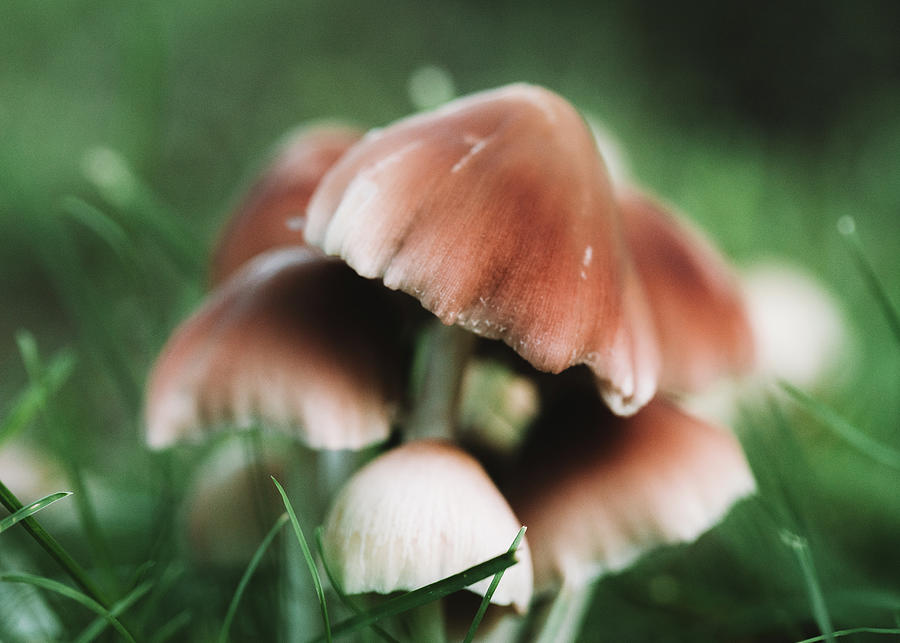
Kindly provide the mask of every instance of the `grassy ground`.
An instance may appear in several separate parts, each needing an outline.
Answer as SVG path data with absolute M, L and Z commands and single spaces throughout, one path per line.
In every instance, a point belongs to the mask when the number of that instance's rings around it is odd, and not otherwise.
M 145 374 L 170 331 L 203 296 L 207 251 L 222 220 L 277 138 L 309 119 L 341 118 L 367 126 L 380 125 L 411 112 L 407 80 L 423 64 L 446 69 L 460 94 L 519 80 L 545 84 L 603 120 L 620 138 L 640 181 L 690 214 L 740 266 L 768 256 L 790 260 L 823 280 L 841 303 L 854 349 L 802 405 L 784 399 L 747 408 L 737 428 L 760 483 L 760 496 L 739 505 L 722 525 L 691 546 L 656 551 L 631 570 L 601 582 L 585 628 L 584 641 L 791 641 L 819 635 L 823 629 L 900 628 L 900 461 L 900 338 L 836 221 L 852 215 L 865 253 L 890 301 L 900 302 L 900 99 L 895 12 L 888 4 L 864 3 L 853 13 L 822 4 L 800 28 L 790 6 L 770 18 L 697 12 L 666 16 L 622 3 L 593 9 L 572 5 L 391 2 L 379 7 L 350 2 L 242 3 L 205 1 L 133 4 L 102 0 L 4 4 L 0 9 L 0 423 L 0 441 L 25 440 L 61 467 L 63 488 L 78 492 L 38 516 L 113 600 L 141 589 L 124 619 L 137 636 L 206 641 L 216 635 L 243 568 L 204 568 L 185 548 L 181 501 L 209 445 L 153 454 L 143 446 L 140 412 Z M 30 605 L 45 638 L 74 639 L 96 614 L 50 591 L 41 603 L 21 584 L 0 582 L 0 641 L 14 636 L 16 620 L 6 605 Z M 235 618 L 233 638 L 274 637 L 285 628 L 271 598 L 285 582 L 272 564 L 261 566 Z M 70 583 L 20 528 L 0 534 L 0 574 L 27 572 Z M 847 640 L 889 640 L 890 634 L 849 634 Z M 826 417 L 832 409 L 848 426 Z M 670 32 L 688 26 L 683 39 Z

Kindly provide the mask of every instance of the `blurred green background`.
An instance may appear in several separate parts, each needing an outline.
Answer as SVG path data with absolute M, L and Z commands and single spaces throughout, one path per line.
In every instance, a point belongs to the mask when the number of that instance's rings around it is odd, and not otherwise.
M 835 226 L 840 216 L 853 216 L 866 253 L 894 303 L 900 299 L 900 3 L 894 1 L 753 3 L 547 2 L 172 1 L 145 3 L 110 0 L 7 0 L 0 10 L 0 412 L 14 413 L 30 383 L 15 333 L 30 330 L 45 361 L 64 349 L 76 357 L 74 371 L 49 403 L 15 430 L 65 456 L 76 473 L 98 481 L 109 492 L 98 511 L 114 568 L 133 569 L 145 561 L 173 513 L 157 506 L 161 459 L 142 451 L 139 420 L 143 382 L 152 360 L 175 324 L 197 304 L 204 288 L 206 257 L 219 225 L 280 136 L 309 119 L 342 119 L 368 127 L 385 124 L 418 109 L 410 97 L 410 76 L 425 66 L 437 67 L 459 95 L 520 80 L 546 85 L 604 123 L 620 141 L 639 181 L 692 216 L 739 266 L 767 256 L 785 258 L 818 276 L 843 304 L 856 354 L 813 395 L 865 435 L 900 450 L 900 350 L 884 314 Z M 751 408 L 741 428 L 764 498 L 740 506 L 723 526 L 692 547 L 659 552 L 629 572 L 602 582 L 584 640 L 759 641 L 798 640 L 818 633 L 806 576 L 779 528 L 802 534 L 816 562 L 817 579 L 836 627 L 900 627 L 900 470 L 874 461 L 836 436 L 809 408 Z M 187 574 L 173 595 L 145 615 L 146 627 L 210 589 Z M 174 456 L 165 462 L 175 498 L 192 466 Z M 97 556 L 97 542 L 73 526 L 66 542 L 86 557 Z M 71 606 L 58 607 L 72 623 L 82 619 Z M 201 617 L 190 635 L 204 639 Z

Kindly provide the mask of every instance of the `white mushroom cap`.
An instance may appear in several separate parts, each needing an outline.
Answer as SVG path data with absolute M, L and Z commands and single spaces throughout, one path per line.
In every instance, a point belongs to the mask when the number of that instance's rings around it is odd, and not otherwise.
M 811 388 L 821 384 L 826 375 L 835 374 L 838 363 L 843 369 L 852 368 L 852 354 L 845 316 L 833 295 L 807 271 L 782 261 L 768 260 L 747 267 L 740 273 L 740 284 L 754 343 L 755 357 L 754 369 L 744 377 L 721 380 L 706 390 L 684 398 L 682 402 L 693 414 L 724 424 L 737 422 L 740 405 L 754 403 L 764 396 L 779 393 L 778 381 L 783 380 L 801 388 Z
M 344 590 L 351 594 L 372 592 L 383 593 L 415 589 L 461 571 L 507 551 L 521 526 L 506 501 L 482 468 L 470 455 L 447 443 L 436 441 L 419 441 L 405 444 L 381 456 L 356 473 L 339 494 L 326 520 L 323 533 L 324 553 Z M 493 604 L 512 605 L 521 611 L 526 610 L 532 595 L 532 571 L 528 543 L 523 539 L 516 555 L 519 562 L 507 569 L 492 599 Z M 486 579 L 468 587 L 483 596 L 491 579 Z
M 750 266 L 743 274 L 742 284 L 755 340 L 757 356 L 757 373 L 767 377 L 787 380 L 800 387 L 815 385 L 828 368 L 835 365 L 836 359 L 847 346 L 847 335 L 844 317 L 833 295 L 817 280 L 801 268 L 784 263 L 769 261 Z
M 677 408 L 656 399 L 631 418 L 617 418 L 587 404 L 580 408 L 570 408 L 567 416 L 546 424 L 545 435 L 534 446 L 534 454 L 521 465 L 522 476 L 512 489 L 512 503 L 528 528 L 534 562 L 536 588 L 543 590 L 561 583 L 577 588 L 607 573 L 625 568 L 645 552 L 661 544 L 692 541 L 718 522 L 736 500 L 752 492 L 756 485 L 738 441 L 729 433 L 681 413 Z
M 223 425 L 245 427 L 260 423 L 295 434 L 310 447 L 325 449 L 356 449 L 385 440 L 389 433 L 404 360 L 397 343 L 399 320 L 393 305 L 393 294 L 378 285 L 362 280 L 345 266 L 306 247 L 272 250 L 254 259 L 209 297 L 200 309 L 177 329 L 160 355 L 149 378 L 146 412 L 147 440 L 151 447 L 164 447 L 182 439 L 202 436 L 203 430 Z
M 69 486 L 62 469 L 54 457 L 47 453 L 39 452 L 17 440 L 0 444 L 0 479 L 23 503 L 27 504 L 44 496 L 69 488 Z

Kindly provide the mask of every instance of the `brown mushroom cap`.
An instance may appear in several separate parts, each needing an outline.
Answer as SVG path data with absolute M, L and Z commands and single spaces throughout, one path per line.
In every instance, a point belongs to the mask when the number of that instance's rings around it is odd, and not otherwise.
M 597 405 L 568 406 L 566 412 L 550 414 L 530 454 L 520 466 L 521 478 L 512 484 L 511 503 L 528 528 L 534 564 L 536 588 L 544 589 L 561 584 L 578 587 L 606 573 L 627 567 L 641 554 L 658 545 L 691 541 L 718 522 L 737 499 L 754 491 L 755 483 L 738 441 L 730 433 L 700 421 L 657 399 L 631 418 L 615 418 Z
M 722 256 L 700 232 L 660 203 L 633 189 L 625 189 L 619 197 L 625 236 L 651 307 L 662 358 L 661 387 L 668 390 L 695 391 L 707 385 L 721 375 L 746 371 L 752 365 L 754 350 L 752 333 L 737 280 Z
M 308 207 L 307 241 L 343 258 L 360 274 L 415 296 L 446 324 L 456 324 L 485 337 L 503 340 L 540 370 L 556 372 L 583 362 L 591 367 L 610 406 L 620 413 L 632 413 L 651 398 L 656 386 L 657 352 L 639 282 L 634 277 L 620 236 L 618 216 L 606 172 L 588 127 L 570 104 L 546 89 L 519 84 L 455 100 L 437 111 L 404 119 L 384 129 L 372 131 L 337 162 L 321 181 Z
M 397 339 L 399 327 L 390 291 L 360 278 L 347 267 L 306 247 L 270 251 L 253 260 L 220 288 L 172 336 L 157 361 L 149 379 L 146 410 L 147 440 L 152 447 L 162 447 L 199 433 L 201 428 L 224 423 L 243 426 L 261 422 L 294 432 L 313 448 L 336 449 L 359 448 L 387 438 L 403 366 Z
M 339 493 L 325 522 L 323 533 L 324 554 L 345 591 L 351 594 L 372 592 L 383 593 L 416 589 L 506 552 L 521 526 L 508 504 L 478 462 L 458 448 L 448 443 L 430 440 L 407 443 L 382 455 L 357 472 Z M 532 594 L 532 569 L 527 541 L 523 539 L 516 555 L 519 562 L 506 571 L 491 601 L 503 605 L 513 604 L 520 612 L 526 610 Z M 492 579 L 486 579 L 468 587 L 483 596 Z
M 323 125 L 304 128 L 288 138 L 226 224 L 213 253 L 210 282 L 215 286 L 221 283 L 251 258 L 268 250 L 279 247 L 304 245 L 304 230 L 308 202 L 323 175 L 361 136 L 361 132 L 349 127 L 334 125 Z

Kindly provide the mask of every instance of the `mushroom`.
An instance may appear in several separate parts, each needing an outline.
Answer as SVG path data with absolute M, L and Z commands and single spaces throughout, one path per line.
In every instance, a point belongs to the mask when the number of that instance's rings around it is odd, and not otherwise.
M 56 459 L 49 454 L 39 452 L 19 439 L 0 444 L 0 480 L 17 496 L 29 502 L 58 491 L 66 486 L 64 473 Z
M 782 262 L 764 261 L 751 266 L 743 272 L 741 281 L 757 349 L 758 373 L 771 379 L 785 379 L 798 386 L 807 387 L 817 384 L 825 373 L 837 364 L 837 358 L 847 347 L 847 333 L 843 313 L 831 293 L 806 271 Z
M 323 532 L 324 555 L 346 593 L 351 594 L 375 592 L 384 593 L 415 589 L 444 578 L 507 551 L 520 526 L 510 507 L 477 461 L 460 449 L 446 442 L 428 440 L 407 443 L 380 456 L 358 471 L 341 490 L 326 519 Z M 522 613 L 528 608 L 532 591 L 531 559 L 527 543 L 523 540 L 517 552 L 518 563 L 507 570 L 491 599 L 493 603 L 513 606 Z M 483 596 L 490 583 L 489 578 L 468 587 L 472 591 Z
M 399 392 L 405 357 L 399 342 L 401 322 L 390 291 L 359 278 L 345 266 L 308 248 L 291 248 L 271 251 L 255 258 L 209 297 L 199 310 L 178 328 L 158 359 L 148 381 L 146 412 L 147 440 L 152 447 L 165 447 L 180 439 L 200 434 L 200 427 L 228 424 L 246 427 L 260 421 L 295 433 L 308 446 L 323 449 L 357 449 L 387 439 Z
M 709 241 L 683 218 L 671 213 L 671 209 L 640 191 L 631 188 L 619 190 L 617 198 L 622 215 L 625 238 L 649 300 L 662 357 L 660 388 L 670 391 L 697 391 L 707 386 L 719 376 L 748 371 L 753 362 L 753 337 L 738 283 L 725 261 Z
M 762 260 L 743 269 L 739 276 L 741 293 L 749 320 L 755 352 L 754 368 L 742 377 L 722 380 L 711 387 L 683 400 L 692 413 L 721 422 L 735 422 L 741 402 L 761 400 L 766 395 L 778 395 L 782 391 L 772 385 L 781 379 L 801 388 L 811 388 L 822 384 L 826 375 L 837 375 L 835 368 L 839 362 L 846 373 L 852 366 L 852 353 L 844 315 L 831 293 L 807 271 L 782 261 Z
M 431 113 L 414 116 L 366 135 L 325 174 L 308 206 L 307 242 L 342 258 L 362 276 L 381 279 L 388 287 L 413 295 L 445 324 L 456 324 L 481 336 L 504 341 L 540 370 L 556 372 L 583 362 L 595 372 L 602 395 L 617 414 L 631 414 L 645 404 L 656 390 L 658 354 L 649 311 L 620 234 L 620 224 L 606 170 L 587 126 L 574 108 L 562 98 L 543 88 L 518 84 L 456 100 Z
M 213 253 L 211 272 L 211 282 L 214 286 L 220 284 L 251 258 L 273 248 L 304 245 L 304 230 L 307 204 L 320 179 L 348 148 L 360 138 L 361 133 L 350 127 L 335 125 L 320 125 L 303 128 L 286 139 L 274 159 L 255 182 L 224 228 Z
M 189 545 L 195 559 L 205 564 L 220 566 L 245 566 L 250 559 L 268 530 L 284 508 L 273 491 L 269 476 L 282 478 L 287 469 L 287 460 L 303 455 L 298 450 L 276 449 L 274 444 L 268 448 L 261 448 L 259 454 L 251 454 L 241 440 L 230 439 L 213 451 L 195 473 L 184 503 L 184 519 Z M 304 466 L 313 466 L 309 455 Z M 250 461 L 251 455 L 259 457 L 257 462 Z
M 520 473 L 510 487 L 511 504 L 527 526 L 534 560 L 536 590 L 561 586 L 581 588 L 607 573 L 621 570 L 646 551 L 660 544 L 690 542 L 718 522 L 736 500 L 754 491 L 755 483 L 738 441 L 730 433 L 686 415 L 667 402 L 657 399 L 631 418 L 615 418 L 597 403 L 565 401 L 547 412 L 518 468 Z

